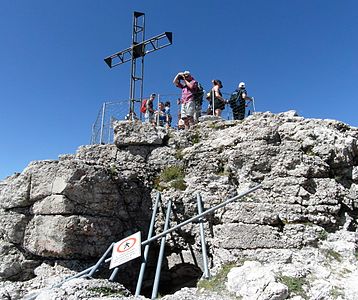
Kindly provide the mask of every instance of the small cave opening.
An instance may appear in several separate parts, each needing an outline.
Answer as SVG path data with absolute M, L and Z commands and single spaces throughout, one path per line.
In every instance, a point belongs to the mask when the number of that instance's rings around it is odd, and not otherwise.
M 173 254 L 167 246 L 166 248 L 160 271 L 160 277 L 158 287 L 158 297 L 174 293 L 179 290 L 185 287 L 196 287 L 198 282 L 202 276 L 203 272 L 197 263 L 196 258 L 188 259 L 186 255 L 178 254 L 173 260 Z M 134 295 L 137 287 L 141 265 L 143 261 L 143 257 L 128 262 L 122 265 L 118 266 L 118 271 L 114 281 L 120 283 Z M 151 299 L 153 290 L 159 254 L 160 250 L 158 245 L 154 244 L 149 250 L 144 274 L 139 294 Z M 104 278 L 108 279 L 113 271 L 105 267 L 100 269 L 94 278 Z
M 185 262 L 178 262 L 174 264 L 168 262 L 169 256 L 165 255 L 166 256 L 162 263 L 158 288 L 158 295 L 162 296 L 175 293 L 177 291 L 185 287 L 196 287 L 198 282 L 202 276 L 203 272 L 199 266 L 191 261 Z M 153 291 L 153 290 L 159 252 L 159 247 L 154 248 L 148 258 L 146 271 L 144 277 L 140 294 L 150 299 Z M 137 283 L 138 277 L 133 281 L 134 287 L 126 286 L 133 294 L 135 293 L 135 286 Z M 139 268 L 137 273 L 139 275 Z

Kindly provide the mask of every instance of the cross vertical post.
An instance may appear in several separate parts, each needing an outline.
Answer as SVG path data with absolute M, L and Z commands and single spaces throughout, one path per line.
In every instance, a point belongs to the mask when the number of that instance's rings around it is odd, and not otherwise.
M 134 104 L 136 101 L 141 102 L 143 97 L 143 91 L 144 59 L 144 55 L 141 56 L 141 64 L 139 72 L 141 72 L 137 76 L 137 65 L 136 60 L 137 56 L 142 54 L 142 48 L 135 49 L 136 46 L 143 43 L 145 39 L 145 14 L 140 12 L 134 12 L 133 15 L 132 41 L 132 48 L 133 54 L 131 60 L 131 65 L 130 88 L 130 93 L 129 97 L 130 101 L 129 113 L 134 112 Z M 137 81 L 140 81 L 139 94 L 139 99 L 140 100 L 136 99 L 136 95 Z M 130 114 L 131 117 L 133 118 L 133 114 Z

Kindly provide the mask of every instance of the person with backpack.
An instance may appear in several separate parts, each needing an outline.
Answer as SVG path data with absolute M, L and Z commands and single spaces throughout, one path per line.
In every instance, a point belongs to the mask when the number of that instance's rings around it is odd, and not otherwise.
M 221 117 L 221 113 L 225 108 L 226 101 L 222 96 L 222 94 L 220 90 L 223 86 L 221 81 L 217 79 L 213 79 L 212 82 L 213 86 L 210 92 L 207 96 L 207 100 L 209 101 L 211 107 L 214 111 L 215 116 Z
M 180 98 L 181 108 L 181 117 L 184 122 L 185 129 L 189 129 L 194 123 L 195 104 L 194 99 L 194 95 L 197 90 L 197 83 L 188 70 L 184 72 L 179 72 L 175 77 L 173 82 L 176 86 L 182 90 L 181 99 Z
M 245 116 L 245 110 L 247 93 L 246 89 L 245 84 L 244 82 L 240 82 L 237 88 L 231 95 L 229 102 L 229 104 L 233 112 L 233 116 L 234 120 L 243 120 Z
M 198 81 L 196 91 L 194 94 L 194 102 L 195 106 L 194 113 L 193 119 L 194 117 L 194 122 L 195 124 L 199 122 L 199 119 L 201 115 L 202 109 L 203 99 L 204 93 L 204 89 L 200 83 Z
M 154 103 L 153 103 L 156 96 L 156 94 L 152 93 L 149 98 L 150 99 L 143 99 L 141 104 L 141 108 L 140 111 L 145 114 L 144 115 L 145 123 L 150 123 L 155 124 L 154 115 Z

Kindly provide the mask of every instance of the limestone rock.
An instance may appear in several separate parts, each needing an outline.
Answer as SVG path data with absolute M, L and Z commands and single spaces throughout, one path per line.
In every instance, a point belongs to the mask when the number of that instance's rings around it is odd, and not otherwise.
M 114 297 L 117 299 L 129 299 L 126 297 L 130 296 L 130 292 L 124 288 L 121 284 L 116 283 L 112 283 L 106 280 L 100 280 L 74 279 L 64 283 L 60 288 L 44 289 L 36 298 L 36 300 L 41 300 L 56 299 L 60 300 L 75 299 L 90 299 L 101 298 L 104 296 L 109 296 Z
M 163 141 L 166 136 L 166 131 L 164 127 L 158 127 L 151 125 L 153 124 L 146 123 L 127 121 L 115 121 L 113 125 L 114 131 L 114 142 L 118 147 L 138 145 L 162 145 Z
M 264 300 L 273 299 L 277 300 L 286 299 L 288 295 L 288 288 L 284 284 L 276 282 L 275 275 L 271 270 L 257 262 L 251 261 L 246 261 L 242 267 L 234 268 L 229 272 L 227 286 L 229 291 L 234 292 L 237 296 L 242 297 L 243 300 L 256 299 Z
M 230 296 L 220 293 L 212 292 L 198 291 L 195 289 L 191 288 L 184 288 L 179 291 L 175 293 L 172 295 L 167 295 L 162 298 L 164 300 L 215 300 L 219 299 L 226 300 L 234 300 L 234 298 Z
M 358 166 L 358 129 L 333 120 L 306 119 L 292 111 L 278 114 L 268 112 L 255 114 L 241 121 L 226 121 L 220 118 L 206 117 L 188 131 L 167 130 L 138 122 L 118 122 L 114 124 L 115 144 L 82 146 L 73 155 L 60 155 L 59 160 L 34 161 L 20 174 L 15 174 L 0 183 L 0 239 L 1 277 L 11 295 L 21 296 L 27 291 L 46 287 L 45 280 L 36 275 L 36 267 L 49 260 L 72 266 L 71 270 L 80 270 L 95 262 L 110 244 L 137 231 L 147 234 L 153 203 L 159 190 L 163 193 L 155 229 L 157 234 L 163 231 L 165 208 L 169 198 L 173 200 L 171 227 L 197 214 L 197 193 L 200 192 L 206 210 L 261 183 L 262 188 L 216 211 L 205 218 L 204 223 L 210 268 L 213 273 L 227 263 L 236 263 L 248 260 L 262 264 L 259 268 L 268 268 L 274 277 L 260 293 L 261 299 L 278 299 L 286 294 L 278 279 L 281 275 L 296 280 L 309 281 L 312 285 L 304 284 L 302 295 L 289 292 L 292 299 L 296 297 L 327 298 L 333 295 L 352 300 L 353 283 L 357 277 L 356 241 L 358 206 L 357 170 Z M 198 267 L 202 268 L 201 244 L 199 223 L 192 223 L 173 233 L 167 240 L 166 255 L 162 279 L 166 286 L 179 286 L 178 279 L 170 276 L 170 270 L 178 270 L 180 263 L 186 266 L 180 272 L 197 274 Z M 201 298 L 200 291 L 189 289 L 178 293 L 176 297 Z M 134 271 L 121 280 L 132 288 L 137 275 Z M 158 250 L 155 242 L 153 248 L 155 258 Z M 153 259 L 150 272 L 156 267 Z M 78 261 L 78 267 L 73 267 L 73 261 Z M 150 277 L 145 284 L 151 285 Z
M 29 279 L 33 277 L 33 270 L 39 263 L 34 260 L 28 259 L 25 257 L 23 253 L 12 244 L 0 240 L 0 251 L 2 258 L 0 264 L 0 276 L 5 280 L 11 280 L 15 281 L 20 279 L 25 280 Z
M 100 253 L 104 252 L 108 246 L 108 241 L 115 237 L 119 238 L 124 231 L 123 225 L 120 220 L 96 217 L 70 216 L 42 216 L 41 215 L 33 218 L 29 223 L 26 230 L 24 240 L 24 249 L 33 254 L 44 257 L 67 258 L 86 258 L 95 257 Z

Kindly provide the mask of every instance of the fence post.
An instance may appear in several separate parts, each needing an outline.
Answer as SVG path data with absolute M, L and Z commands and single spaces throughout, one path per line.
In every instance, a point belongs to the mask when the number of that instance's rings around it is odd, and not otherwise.
M 252 98 L 253 110 L 255 113 L 256 111 L 255 105 L 255 101 L 254 97 L 250 97 Z
M 91 143 L 92 145 L 95 144 L 95 123 L 92 124 L 92 128 Z
M 215 98 L 215 93 L 211 88 L 211 92 L 212 104 L 212 115 L 215 116 L 214 104 Z
M 141 290 L 144 274 L 147 262 L 149 249 L 150 244 L 148 244 L 144 247 L 144 251 L 141 266 L 139 275 L 135 292 L 135 297 L 139 296 Z M 154 228 L 156 215 L 159 203 L 161 199 L 161 195 L 158 191 L 155 204 L 153 210 L 150 224 L 147 239 L 148 239 L 152 237 Z
M 106 102 L 103 103 L 102 112 L 101 128 L 100 131 L 100 139 L 99 143 L 102 144 L 103 140 L 104 123 L 105 118 Z
M 156 121 L 156 125 L 158 126 L 160 125 L 159 120 L 159 115 L 160 113 L 159 108 L 160 98 L 160 94 L 158 94 L 157 108 L 156 112 L 157 110 Z
M 203 260 L 204 276 L 206 279 L 210 278 L 210 273 L 208 267 L 208 262 L 206 245 L 204 227 L 204 219 L 201 218 L 200 220 L 199 218 L 200 235 L 202 251 Z M 197 194 L 197 199 L 198 213 L 201 214 L 203 213 L 202 200 L 200 193 Z
M 152 293 L 151 298 L 152 299 L 156 299 L 157 297 L 159 284 L 163 258 L 165 247 L 166 235 L 164 235 L 161 240 L 160 249 L 155 276 Z M 171 210 L 172 201 L 169 198 L 167 209 L 165 223 L 164 228 L 164 232 L 168 230 L 169 226 Z
M 111 139 L 112 125 L 114 120 L 113 116 L 110 116 L 108 127 L 108 135 L 107 144 L 110 144 L 111 143 Z

